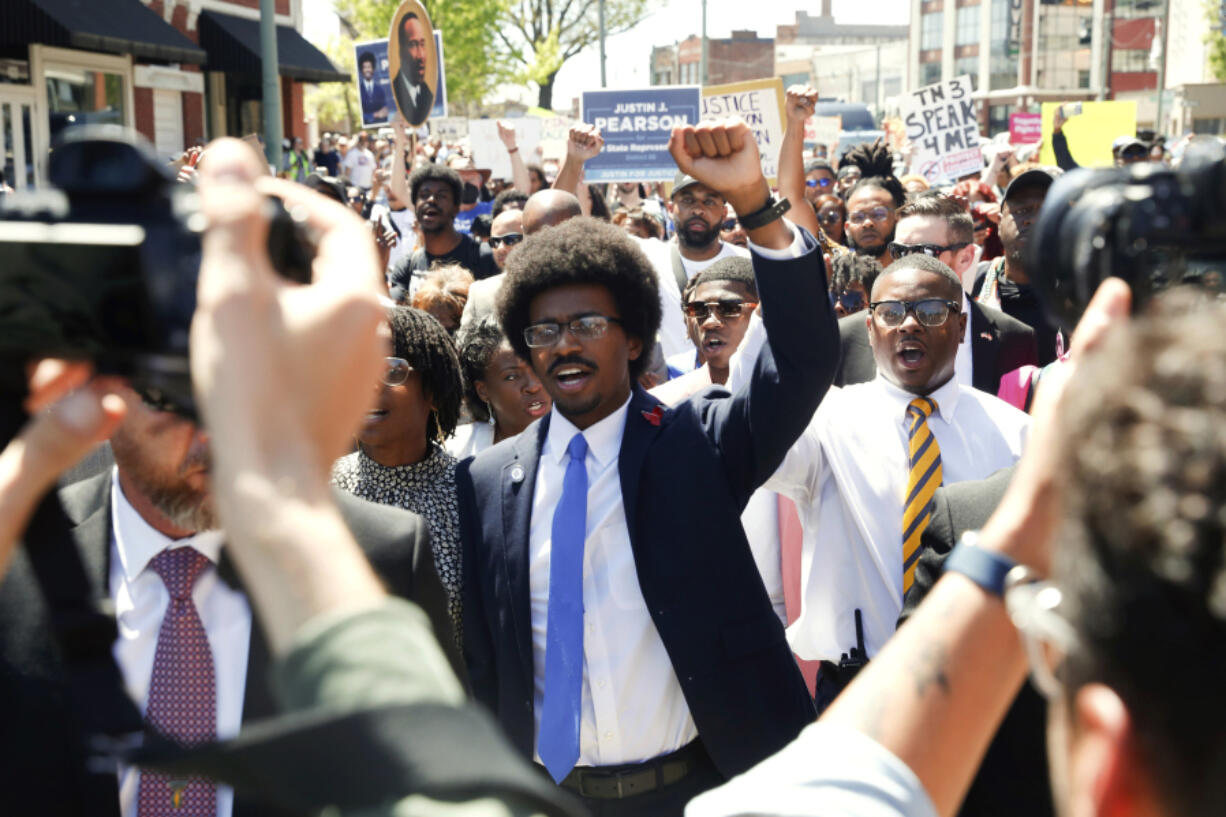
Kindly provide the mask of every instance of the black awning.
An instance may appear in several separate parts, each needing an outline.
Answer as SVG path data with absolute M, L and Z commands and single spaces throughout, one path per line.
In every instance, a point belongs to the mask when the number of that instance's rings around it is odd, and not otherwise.
M 127 54 L 142 60 L 173 63 L 204 63 L 207 55 L 202 49 L 138 0 L 4 0 L 4 21 L 0 28 L 0 48 L 23 47 L 32 43 L 91 51 Z
M 262 72 L 262 52 L 259 21 L 210 11 L 200 13 L 198 22 L 199 40 L 208 55 L 206 70 L 259 76 Z M 277 25 L 278 74 L 298 80 L 312 82 L 349 82 L 350 76 L 336 69 L 326 56 L 291 27 Z

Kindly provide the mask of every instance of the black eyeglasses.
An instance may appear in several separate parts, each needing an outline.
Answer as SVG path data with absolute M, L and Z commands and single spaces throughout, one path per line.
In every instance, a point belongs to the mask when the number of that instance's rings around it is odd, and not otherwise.
M 826 188 L 833 184 L 833 180 L 826 177 L 819 179 L 806 179 L 806 186 L 811 188 L 818 187 Z
M 502 236 L 492 236 L 487 240 L 492 249 L 497 249 L 500 245 L 505 244 L 509 247 L 516 245 L 524 240 L 524 235 L 521 233 L 509 233 Z
M 896 327 L 903 323 L 908 312 L 913 313 L 920 324 L 927 327 L 938 327 L 945 323 L 950 313 L 960 313 L 960 303 L 936 298 L 913 301 L 888 300 L 869 303 L 869 308 L 877 319 L 887 327 Z
M 891 257 L 896 260 L 914 254 L 923 254 L 936 259 L 945 252 L 955 252 L 968 246 L 970 242 L 960 242 L 948 245 L 926 244 L 906 244 L 892 241 L 888 246 Z
M 692 301 L 685 304 L 683 308 L 686 315 L 699 321 L 705 321 L 714 310 L 720 319 L 728 319 L 738 317 L 743 314 L 745 307 L 756 305 L 756 302 L 748 302 L 731 299 L 719 300 L 721 301 L 704 302 Z
M 385 368 L 381 378 L 383 384 L 389 386 L 397 386 L 406 382 L 410 373 L 414 370 L 409 362 L 402 358 L 396 357 L 385 357 Z
M 582 340 L 599 338 L 607 332 L 610 323 L 621 323 L 620 319 L 611 316 L 595 315 L 587 315 L 576 318 L 565 323 L 550 321 L 533 324 L 524 329 L 523 336 L 527 345 L 532 348 L 541 348 L 553 346 L 560 338 L 563 328 L 568 329 L 572 336 Z

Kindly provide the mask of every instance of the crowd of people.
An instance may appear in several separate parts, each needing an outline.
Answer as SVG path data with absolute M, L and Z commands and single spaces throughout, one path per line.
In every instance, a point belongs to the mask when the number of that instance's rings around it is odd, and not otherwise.
M 514 178 L 492 179 L 463 144 L 416 138 L 401 122 L 388 138 L 325 136 L 311 157 L 296 139 L 276 180 L 246 144 L 224 140 L 191 161 L 208 222 L 190 356 L 200 422 L 163 410 L 152 396 L 76 362 L 45 360 L 28 368 L 30 424 L 0 457 L 0 683 L 7 701 L 0 799 L 11 814 L 263 815 L 320 786 L 221 764 L 210 777 L 93 758 L 85 733 L 151 730 L 186 746 L 206 745 L 283 711 L 353 712 L 389 705 L 432 706 L 399 795 L 318 801 L 357 814 L 830 815 L 1217 814 L 1226 803 L 1224 726 L 1215 693 L 1224 677 L 1223 550 L 1226 364 L 1218 303 L 1172 297 L 1130 320 L 1128 286 L 1108 279 L 1069 339 L 1043 310 L 1026 256 L 1043 200 L 1063 171 L 997 151 L 973 177 L 932 185 L 881 142 L 833 158 L 803 145 L 817 93 L 790 87 L 775 189 L 763 177 L 757 143 L 739 119 L 677 128 L 668 147 L 678 167 L 672 183 L 585 184 L 584 165 L 604 148 L 597 128 L 575 125 L 560 164 L 527 164 L 507 123 L 498 127 Z M 37 537 L 48 530 L 36 502 L 59 477 L 58 500 L 92 600 L 114 615 L 88 676 L 55 639 L 65 615 L 45 587 Z M 314 283 L 278 282 L 262 254 L 260 196 L 279 195 L 314 235 Z M 360 754 L 335 758 L 338 779 L 371 762 Z M 1121 141 L 1120 162 L 1151 159 Z

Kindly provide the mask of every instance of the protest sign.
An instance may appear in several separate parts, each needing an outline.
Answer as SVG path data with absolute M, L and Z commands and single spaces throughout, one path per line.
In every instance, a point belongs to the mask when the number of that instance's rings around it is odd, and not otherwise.
M 602 152 L 585 164 L 586 182 L 672 181 L 677 168 L 667 148 L 672 128 L 695 124 L 699 121 L 701 106 L 699 87 L 694 86 L 670 86 L 624 91 L 587 91 L 582 94 L 582 120 L 600 129 L 605 143 Z
M 497 121 L 493 119 L 473 119 L 468 121 L 468 138 L 474 161 L 479 168 L 489 168 L 493 178 L 511 179 L 511 167 L 509 154 L 498 134 Z M 525 163 L 532 163 L 540 138 L 542 120 L 532 117 L 504 120 L 513 123 L 516 130 L 516 144 Z
M 832 151 L 834 146 L 838 143 L 841 129 L 841 116 L 810 116 L 805 123 L 805 133 L 804 140 L 807 144 L 812 143 L 825 146 Z
M 1052 146 L 1052 125 L 1055 112 L 1063 103 L 1066 120 L 1061 130 L 1067 141 L 1070 155 L 1078 165 L 1088 167 L 1114 165 L 1114 158 L 1111 151 L 1112 142 L 1120 136 L 1136 134 L 1136 101 L 1114 101 L 1074 103 L 1044 102 L 1041 108 L 1043 144 L 1039 160 L 1042 164 L 1057 165 Z
M 446 144 L 457 142 L 468 134 L 468 120 L 462 117 L 431 118 L 429 125 L 432 133 L 437 136 Z
M 964 76 L 927 86 L 904 95 L 901 100 L 901 109 L 907 136 L 914 148 L 911 170 L 925 177 L 931 183 L 954 181 L 963 176 L 981 171 L 983 166 L 979 137 L 979 129 L 972 97 L 971 77 Z
M 1033 144 L 1039 142 L 1042 136 L 1042 121 L 1041 114 L 1035 113 L 1010 113 L 1009 118 L 1009 143 L 1015 145 Z
M 440 57 L 437 46 L 439 41 L 434 35 L 429 15 L 418 0 L 404 0 L 393 16 L 389 33 L 388 47 L 389 73 L 391 80 L 391 95 L 402 118 L 412 126 L 420 126 L 432 114 L 437 96 Z
M 431 111 L 431 117 L 446 117 L 448 112 L 445 75 L 446 77 L 442 32 L 437 29 L 434 34 L 437 55 L 435 81 L 434 86 L 436 90 L 434 105 Z
M 540 156 L 532 157 L 525 157 L 525 161 L 551 160 L 563 161 L 566 155 L 569 130 L 572 125 L 572 120 L 566 117 L 558 117 L 541 118 L 542 126 L 540 140 L 538 147 Z
M 783 137 L 785 116 L 783 84 L 781 78 L 773 78 L 703 87 L 701 120 L 714 120 L 738 115 L 748 124 L 757 142 L 763 174 L 773 186 L 777 175 L 779 147 Z
M 387 123 L 390 114 L 394 109 L 389 75 L 388 40 L 375 40 L 354 44 L 355 62 L 357 69 L 355 80 L 360 104 L 362 128 L 377 127 Z

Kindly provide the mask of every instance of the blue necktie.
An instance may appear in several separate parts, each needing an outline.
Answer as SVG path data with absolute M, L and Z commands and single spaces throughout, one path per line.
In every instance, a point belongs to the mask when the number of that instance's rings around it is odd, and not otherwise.
M 555 782 L 560 782 L 574 766 L 579 756 L 583 659 L 583 592 L 582 577 L 588 483 L 585 465 L 587 443 L 581 433 L 574 436 L 567 447 L 569 461 L 564 475 L 562 495 L 553 516 L 547 622 L 544 691 L 537 752 Z

